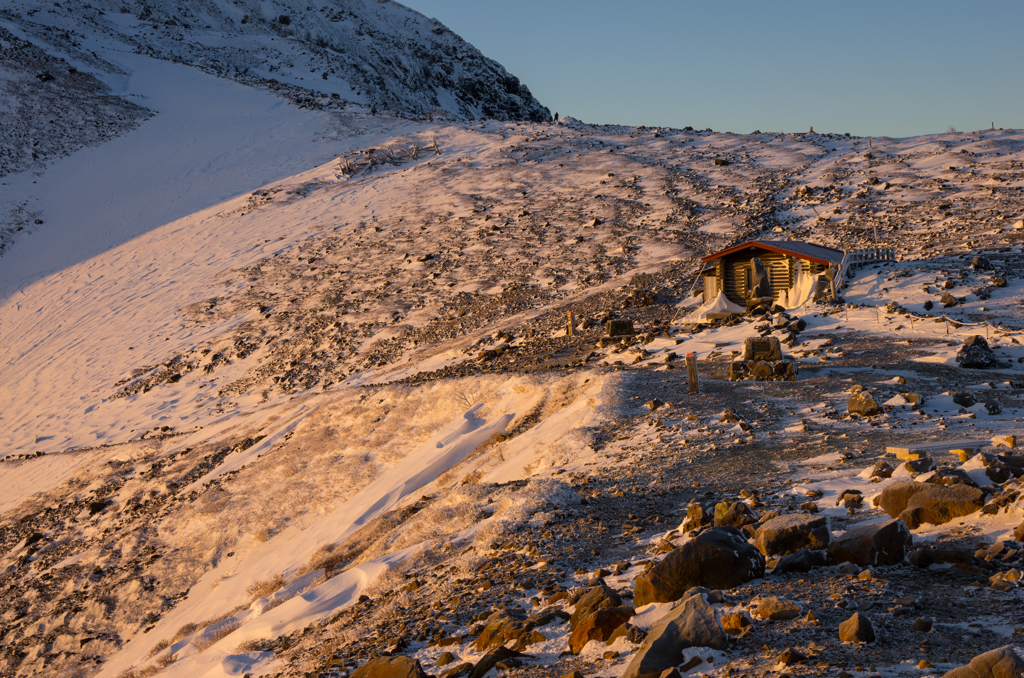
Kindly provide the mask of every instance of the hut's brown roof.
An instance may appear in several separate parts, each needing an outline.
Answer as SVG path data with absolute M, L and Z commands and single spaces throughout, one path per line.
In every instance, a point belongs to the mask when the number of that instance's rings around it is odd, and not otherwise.
M 701 258 L 703 262 L 709 262 L 726 255 L 734 253 L 744 249 L 757 247 L 771 251 L 789 255 L 793 257 L 824 265 L 834 264 L 838 265 L 842 262 L 844 255 L 843 250 L 813 244 L 799 241 L 764 241 L 749 241 Z

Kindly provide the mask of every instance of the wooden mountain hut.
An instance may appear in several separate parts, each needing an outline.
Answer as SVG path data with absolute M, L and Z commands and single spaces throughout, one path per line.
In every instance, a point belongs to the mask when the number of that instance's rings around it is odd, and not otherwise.
M 843 263 L 844 251 L 819 245 L 797 241 L 771 241 L 765 240 L 742 243 L 702 258 L 704 267 L 701 273 L 704 279 L 704 301 L 714 300 L 723 290 L 727 300 L 745 306 L 749 297 L 748 293 L 755 283 L 755 267 L 751 260 L 757 258 L 763 263 L 768 275 L 774 300 L 778 301 L 781 294 L 792 289 L 802 273 L 814 277 L 831 267 L 838 267 Z

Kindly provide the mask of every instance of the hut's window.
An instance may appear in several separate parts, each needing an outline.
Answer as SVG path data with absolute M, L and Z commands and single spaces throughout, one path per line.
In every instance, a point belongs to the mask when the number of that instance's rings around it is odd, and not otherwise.
M 750 291 L 753 287 L 753 265 L 751 264 L 745 267 L 745 290 Z

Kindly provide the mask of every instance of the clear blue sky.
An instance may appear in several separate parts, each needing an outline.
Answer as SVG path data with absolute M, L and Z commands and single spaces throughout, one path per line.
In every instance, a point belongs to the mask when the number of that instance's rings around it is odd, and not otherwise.
M 546 107 L 591 123 L 708 128 L 720 131 L 814 131 L 901 137 L 946 131 L 951 125 L 959 130 L 1024 127 L 1024 1 L 975 2 L 874 0 L 797 2 L 728 0 L 633 2 L 597 0 L 399 0 L 409 7 L 437 19 L 519 77 Z

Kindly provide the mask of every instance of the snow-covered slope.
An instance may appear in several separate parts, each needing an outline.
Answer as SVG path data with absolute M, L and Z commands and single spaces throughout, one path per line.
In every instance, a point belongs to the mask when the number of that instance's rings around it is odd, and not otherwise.
M 296 3 L 279 0 L 98 0 L 88 3 L 55 3 L 42 0 L 10 0 L 0 14 L 0 19 L 16 25 L 37 44 L 45 45 L 54 56 L 95 63 L 92 53 L 97 43 L 202 68 L 217 75 L 266 86 L 270 79 L 379 108 L 419 117 L 436 109 L 458 118 L 549 120 L 550 114 L 517 78 L 439 23 L 390 0 L 312 0 Z

